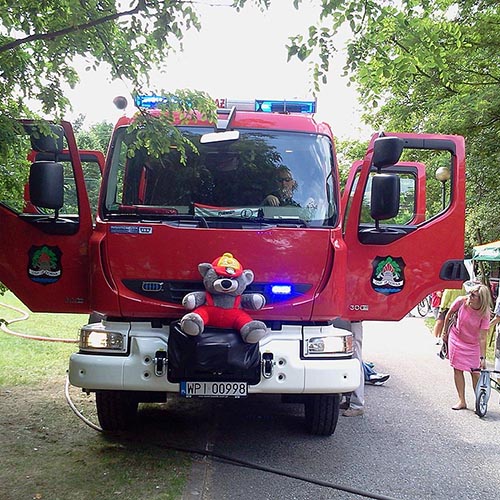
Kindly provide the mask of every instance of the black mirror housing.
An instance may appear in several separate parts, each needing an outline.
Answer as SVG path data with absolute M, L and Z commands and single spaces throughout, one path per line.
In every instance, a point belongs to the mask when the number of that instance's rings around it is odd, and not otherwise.
M 64 182 L 63 165 L 59 163 L 48 161 L 36 161 L 31 166 L 29 180 L 29 188 L 30 200 L 33 205 L 43 208 L 58 210 L 62 208 L 64 203 Z
M 50 124 L 50 133 L 47 135 L 41 132 L 40 128 L 33 124 L 25 125 L 25 130 L 29 133 L 32 149 L 36 152 L 50 153 L 53 154 L 55 159 L 56 155 L 63 151 L 63 146 L 64 130 L 60 125 Z
M 400 159 L 404 146 L 404 141 L 397 137 L 380 137 L 374 140 L 374 145 L 372 161 L 372 165 L 378 168 L 382 168 L 395 165 Z
M 399 213 L 400 193 L 400 177 L 394 174 L 377 174 L 372 177 L 371 198 L 370 213 L 372 218 L 377 221 L 390 219 L 394 217 Z

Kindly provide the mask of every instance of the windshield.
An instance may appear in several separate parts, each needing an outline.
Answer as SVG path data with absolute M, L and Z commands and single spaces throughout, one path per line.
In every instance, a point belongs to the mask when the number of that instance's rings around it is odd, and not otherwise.
M 337 224 L 337 202 L 332 175 L 333 164 L 331 143 L 327 137 L 315 134 L 261 130 L 240 130 L 240 138 L 233 142 L 200 144 L 200 137 L 213 129 L 196 127 L 181 127 L 182 132 L 198 147 L 198 152 L 188 151 L 186 164 L 182 164 L 177 150 L 173 148 L 168 154 L 158 159 L 149 157 L 145 151 L 137 151 L 133 157 L 127 154 L 131 138 L 126 133 L 126 127 L 116 132 L 104 202 L 104 216 L 133 215 L 144 218 L 143 214 L 167 219 L 182 216 L 202 217 L 207 221 L 224 218 L 267 221 L 296 221 L 315 226 Z

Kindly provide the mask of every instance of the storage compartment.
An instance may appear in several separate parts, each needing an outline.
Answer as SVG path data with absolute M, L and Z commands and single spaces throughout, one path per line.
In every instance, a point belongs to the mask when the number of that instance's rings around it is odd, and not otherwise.
M 248 344 L 243 341 L 239 333 L 233 330 L 224 330 L 212 328 L 206 328 L 204 332 L 197 336 L 189 336 L 180 331 L 179 322 L 171 324 L 168 346 L 168 361 L 167 374 L 169 382 L 176 383 L 182 381 L 225 381 L 246 382 L 251 385 L 257 385 L 260 381 L 260 359 L 259 344 Z

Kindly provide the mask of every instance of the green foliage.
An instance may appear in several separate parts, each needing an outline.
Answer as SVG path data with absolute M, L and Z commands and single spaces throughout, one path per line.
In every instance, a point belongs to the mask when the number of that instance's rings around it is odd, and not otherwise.
M 288 48 L 289 56 L 311 61 L 312 75 L 317 91 L 326 81 L 332 54 L 338 49 L 336 35 L 344 27 L 350 28 L 351 36 L 346 45 L 347 61 L 344 71 L 359 88 L 366 111 L 366 119 L 377 129 L 450 133 L 467 137 L 467 234 L 468 248 L 479 241 L 476 230 L 480 228 L 483 241 L 498 239 L 496 214 L 500 214 L 497 167 L 500 157 L 497 140 L 500 135 L 500 29 L 500 6 L 496 0 L 402 0 L 398 2 L 381 2 L 377 0 L 322 0 L 319 20 L 302 33 L 291 37 Z M 90 70 L 104 64 L 111 68 L 111 77 L 128 79 L 138 93 L 147 88 L 150 70 L 156 67 L 173 51 L 182 48 L 183 34 L 189 29 L 200 29 L 195 2 L 140 0 L 123 3 L 107 0 L 92 1 L 56 0 L 43 4 L 22 0 L 15 2 L 0 0 L 0 199 L 13 192 L 19 194 L 26 176 L 20 160 L 15 154 L 18 128 L 14 120 L 20 116 L 34 116 L 27 102 L 39 102 L 42 113 L 58 118 L 70 105 L 62 90 L 65 83 L 73 87 L 79 79 L 74 67 L 75 57 L 83 57 Z M 156 158 L 173 146 L 178 147 L 182 158 L 194 147 L 176 135 L 168 114 L 161 118 L 142 117 L 135 125 L 137 148 L 144 147 Z M 196 101 L 197 107 L 207 96 L 197 92 L 198 97 L 182 91 L 166 106 L 172 110 L 187 110 Z M 250 3 L 268 9 L 272 0 L 234 0 L 233 7 L 239 11 Z M 99 150 L 104 151 L 104 135 L 101 130 L 93 137 L 85 137 L 81 145 L 87 148 L 99 143 Z M 206 103 L 207 119 L 213 119 L 213 110 Z M 299 9 L 306 5 L 300 0 L 293 0 L 294 7 Z
M 15 200 L 22 200 L 23 187 L 28 178 L 27 159 L 19 156 L 15 151 L 25 151 L 21 136 L 14 135 L 6 140 L 11 141 L 12 148 L 6 148 L 1 162 L 0 163 L 0 202 Z
M 351 166 L 354 161 L 362 159 L 365 155 L 368 143 L 359 141 L 344 140 L 336 142 L 337 152 L 336 150 L 340 177 L 340 186 L 342 191 L 346 182 Z
M 79 124 L 72 123 L 75 130 L 76 139 L 79 149 L 83 149 L 102 152 L 104 155 L 106 152 L 114 125 L 106 121 L 104 121 L 90 126 L 88 130 L 84 129 L 83 130 Z M 81 117 L 83 122 L 83 117 Z
M 104 63 L 110 65 L 112 78 L 124 78 L 132 82 L 137 89 L 148 82 L 149 70 L 158 65 L 168 53 L 180 47 L 184 32 L 193 27 L 199 29 L 199 21 L 191 2 L 140 0 L 122 3 L 111 0 L 88 1 L 56 0 L 43 4 L 34 4 L 28 0 L 9 2 L 2 0 L 0 4 L 0 21 L 2 28 L 0 38 L 0 65 L 2 69 L 2 103 L 4 95 L 18 102 L 31 99 L 41 103 L 43 112 L 58 115 L 67 108 L 68 102 L 62 91 L 62 81 L 73 87 L 79 78 L 73 65 L 75 56 L 84 56 L 89 69 L 94 69 Z M 29 111 L 23 105 L 22 111 Z
M 397 3 L 389 2 L 349 0 L 345 1 L 327 0 L 322 3 L 321 18 L 317 24 L 328 28 L 319 38 L 317 25 L 310 29 L 308 36 L 300 35 L 291 38 L 288 49 L 290 57 L 307 53 L 313 63 L 316 88 L 325 80 L 334 46 L 335 36 L 342 26 L 349 26 L 352 34 L 346 45 L 348 58 L 344 71 L 359 88 L 366 113 L 364 118 L 377 129 L 439 133 L 464 135 L 467 140 L 467 192 L 466 251 L 479 242 L 478 228 L 483 241 L 499 239 L 500 202 L 497 196 L 498 180 L 500 120 L 500 4 L 495 0 L 437 0 L 431 3 L 427 0 L 403 0 Z M 440 197 L 436 191 L 436 205 Z
M 16 119 L 36 117 L 33 107 L 39 108 L 42 115 L 52 119 L 62 119 L 70 104 L 63 92 L 64 86 L 74 87 L 79 80 L 74 60 L 83 58 L 89 70 L 104 65 L 109 69 L 111 79 L 121 78 L 127 80 L 137 93 L 150 92 L 148 74 L 163 63 L 167 54 L 182 48 L 183 34 L 189 29 L 199 29 L 198 15 L 192 2 L 149 0 L 134 0 L 125 3 L 112 0 L 55 0 L 35 4 L 28 0 L 10 1 L 0 0 L 0 147 L 0 199 L 19 199 L 27 176 L 23 158 L 19 158 L 19 126 Z M 184 151 L 185 145 L 176 134 L 167 118 L 155 120 L 138 120 L 138 147 L 145 146 L 154 152 L 174 144 Z M 207 119 L 214 119 L 214 106 L 205 93 L 177 91 L 165 106 L 173 111 L 195 105 L 205 112 Z M 106 151 L 111 125 L 102 124 L 85 133 L 80 131 L 77 138 L 81 148 Z M 171 138 L 160 146 L 163 137 Z M 77 119 L 77 129 L 82 127 Z
M 185 164 L 187 156 L 186 148 L 197 153 L 197 147 L 188 139 L 173 125 L 175 121 L 180 121 L 181 124 L 186 123 L 197 116 L 213 123 L 217 120 L 215 102 L 205 93 L 196 91 L 182 90 L 175 94 L 163 92 L 161 95 L 165 97 L 165 103 L 158 106 L 162 113 L 148 113 L 144 112 L 140 113 L 128 129 L 135 139 L 128 151 L 128 156 L 134 156 L 136 151 L 144 148 L 151 157 L 158 158 L 175 148 L 179 151 L 181 164 Z

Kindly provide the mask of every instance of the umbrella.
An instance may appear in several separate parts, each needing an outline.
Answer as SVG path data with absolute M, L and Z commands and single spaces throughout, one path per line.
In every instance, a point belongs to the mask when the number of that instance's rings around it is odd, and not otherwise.
M 479 261 L 500 261 L 500 241 L 495 241 L 486 244 L 473 247 L 472 256 L 472 260 Z

